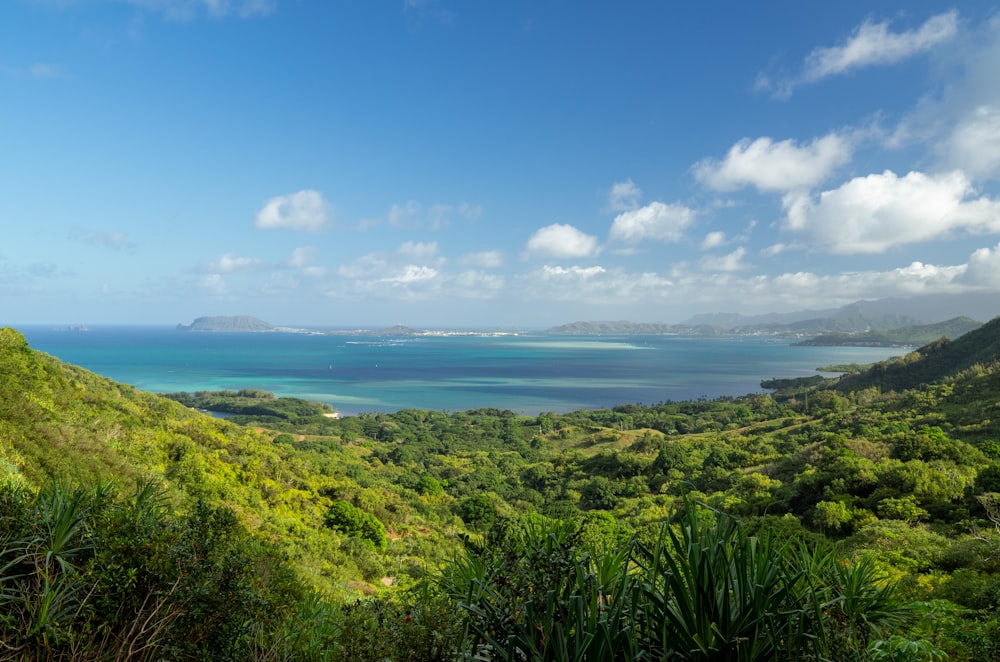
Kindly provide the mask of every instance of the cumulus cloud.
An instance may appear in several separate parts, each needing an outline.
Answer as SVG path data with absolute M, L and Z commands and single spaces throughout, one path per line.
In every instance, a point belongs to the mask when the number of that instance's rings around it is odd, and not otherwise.
M 598 249 L 598 241 L 596 237 L 584 233 L 571 225 L 563 224 L 553 224 L 542 228 L 533 233 L 529 239 L 526 248 L 528 253 L 533 255 L 560 258 L 574 258 L 587 257 L 595 254 Z
M 206 263 L 202 270 L 211 274 L 226 274 L 253 271 L 260 265 L 259 259 L 248 257 L 238 257 L 231 253 L 226 253 L 217 260 Z
M 621 213 L 615 218 L 609 233 L 610 240 L 633 244 L 649 239 L 667 242 L 676 242 L 683 238 L 684 230 L 693 224 L 696 218 L 696 211 L 679 204 L 667 204 L 657 201 L 640 208 Z
M 400 291 L 409 290 L 403 298 L 411 298 L 421 293 L 427 294 L 436 289 L 445 278 L 443 273 L 433 265 L 416 263 L 434 256 L 437 251 L 437 243 L 405 242 L 396 251 L 384 253 L 371 253 L 360 257 L 352 262 L 341 265 L 337 271 L 337 275 L 348 283 L 339 287 L 335 285 L 330 290 L 331 297 L 343 295 L 349 291 L 351 296 L 366 295 L 383 296 L 399 296 Z
M 292 194 L 274 197 L 268 200 L 256 216 L 254 224 L 257 229 L 286 229 L 318 232 L 331 225 L 333 221 L 332 207 L 324 200 L 320 192 L 313 190 L 303 190 Z
M 438 276 L 438 271 L 432 267 L 409 264 L 395 272 L 387 275 L 379 280 L 386 283 L 407 284 L 434 279 Z
M 706 159 L 696 164 L 693 171 L 697 180 L 709 188 L 718 191 L 731 191 L 750 185 L 763 192 L 781 192 L 812 187 L 823 181 L 837 168 L 848 162 L 851 156 L 851 146 L 849 140 L 838 134 L 832 133 L 801 146 L 791 139 L 777 142 L 768 137 L 762 137 L 755 140 L 744 139 L 733 145 L 723 160 Z
M 634 209 L 638 207 L 641 196 L 641 191 L 630 178 L 625 181 L 614 183 L 609 194 L 609 209 L 615 212 L 619 212 Z
M 953 167 L 961 169 L 974 178 L 995 178 L 1000 175 L 1000 106 L 980 106 L 959 121 L 946 141 L 944 146 L 946 162 Z M 1000 85 L 1000 75 L 996 84 Z
M 746 270 L 750 267 L 743 260 L 747 252 L 744 247 L 739 247 L 727 255 L 719 256 L 706 256 L 699 263 L 701 268 L 706 271 L 729 272 Z
M 739 269 L 705 270 L 706 263 L 677 264 L 666 273 L 637 272 L 600 266 L 546 266 L 516 277 L 516 287 L 527 299 L 545 301 L 568 301 L 619 306 L 668 307 L 678 303 L 696 301 L 707 309 L 727 309 L 735 305 L 744 310 L 798 309 L 841 306 L 855 301 L 934 294 L 956 294 L 1000 287 L 1000 243 L 994 247 L 979 249 L 970 256 L 967 264 L 944 265 L 915 261 L 890 269 L 824 273 L 805 271 L 789 271 L 772 275 L 744 272 Z M 740 265 L 747 253 L 737 249 L 727 257 L 730 268 Z M 727 266 L 721 258 L 717 266 Z
M 706 250 L 726 244 L 726 233 L 721 231 L 712 231 L 707 234 L 702 242 L 701 247 Z
M 913 171 L 901 178 L 888 170 L 883 173 L 852 179 L 839 188 L 821 193 L 818 199 L 802 193 L 786 195 L 783 202 L 787 215 L 783 226 L 817 249 L 840 254 L 865 253 L 880 253 L 897 246 L 948 237 L 960 231 L 975 234 L 1000 231 L 1000 203 L 985 197 L 974 198 L 975 192 L 967 178 L 960 171 L 935 176 Z
M 960 281 L 975 286 L 993 289 L 1000 289 L 1000 244 L 992 248 L 981 248 L 975 251 L 970 257 Z
M 412 302 L 436 299 L 488 299 L 496 296 L 504 289 L 505 281 L 503 276 L 481 272 L 475 269 L 467 269 L 457 272 L 448 271 L 443 267 L 444 260 L 438 260 L 438 266 L 407 261 L 421 253 L 428 254 L 428 245 L 410 243 L 407 248 L 416 248 L 407 255 L 407 250 L 381 254 L 368 254 L 349 264 L 342 265 L 337 272 L 338 278 L 328 284 L 327 295 L 331 297 L 350 299 L 363 297 Z

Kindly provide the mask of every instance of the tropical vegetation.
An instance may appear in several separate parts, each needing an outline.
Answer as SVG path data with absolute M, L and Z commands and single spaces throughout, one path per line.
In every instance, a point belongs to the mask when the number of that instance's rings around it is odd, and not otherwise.
M 13 329 L 0 329 L 0 659 L 519 660 L 1000 660 L 1000 319 L 952 341 L 942 339 L 911 354 L 838 379 L 774 383 L 774 393 L 700 401 L 626 404 L 609 409 L 525 416 L 495 408 L 453 413 L 415 410 L 334 418 L 327 406 L 251 390 L 157 396 L 103 378 L 35 351 Z M 198 409 L 231 414 L 222 420 Z

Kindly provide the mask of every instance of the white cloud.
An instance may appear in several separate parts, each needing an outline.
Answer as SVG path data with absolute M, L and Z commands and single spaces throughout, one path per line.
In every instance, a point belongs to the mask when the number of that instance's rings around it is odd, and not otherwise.
M 402 263 L 394 261 L 401 256 L 398 252 L 389 255 L 371 254 L 364 256 L 353 263 L 341 266 L 337 274 L 340 278 L 328 284 L 327 296 L 353 300 L 361 297 L 410 302 L 437 299 L 490 299 L 498 295 L 504 288 L 505 280 L 501 275 L 480 272 L 474 269 L 467 269 L 456 273 L 424 264 Z
M 258 213 L 255 218 L 255 227 L 259 229 L 288 229 L 315 232 L 322 230 L 332 224 L 333 218 L 332 208 L 324 199 L 320 192 L 313 190 L 303 190 L 292 194 L 271 198 Z
M 995 17 L 974 29 L 962 31 L 961 48 L 951 49 L 948 59 L 930 71 L 934 77 L 929 88 L 934 91 L 924 96 L 916 106 L 886 137 L 885 144 L 890 148 L 933 145 L 939 161 L 934 170 L 961 169 L 974 180 L 1000 179 L 1000 118 L 1000 68 L 996 64 L 1000 59 L 1000 17 Z
M 779 242 L 765 248 L 760 251 L 760 255 L 763 257 L 768 258 L 775 256 L 785 251 L 789 247 L 785 244 Z
M 562 277 L 567 276 L 582 277 L 586 278 L 605 273 L 606 269 L 600 266 L 583 267 L 575 266 L 568 267 L 552 266 L 547 265 L 543 267 L 543 273 L 548 277 Z
M 594 255 L 598 249 L 598 241 L 596 237 L 584 233 L 571 225 L 561 224 L 553 224 L 542 228 L 533 233 L 527 243 L 526 248 L 529 254 L 559 258 L 576 258 Z
M 975 251 L 970 257 L 967 264 L 965 272 L 959 281 L 975 286 L 993 289 L 1000 289 L 1000 243 L 992 249 L 982 248 Z
M 482 206 L 463 202 L 458 205 L 437 203 L 432 205 L 428 210 L 426 217 L 428 223 L 432 229 L 438 229 L 449 226 L 456 217 L 463 220 L 470 221 L 474 221 L 479 219 L 483 212 Z
M 424 260 L 434 257 L 438 252 L 438 246 L 437 242 L 420 242 L 406 241 L 396 251 L 398 255 L 417 260 Z
M 624 212 L 616 217 L 609 233 L 610 240 L 633 244 L 648 239 L 670 242 L 682 240 L 684 231 L 695 221 L 696 211 L 679 204 L 667 204 L 657 201 L 640 208 Z
M 620 269 L 609 269 L 599 266 L 586 267 L 576 266 L 567 267 L 546 266 L 541 269 L 519 276 L 517 280 L 517 288 L 529 300 L 571 301 L 576 302 L 585 301 L 589 304 L 608 304 L 613 305 L 633 303 L 651 304 L 668 302 L 673 292 L 671 280 L 654 273 L 633 273 Z
M 961 119 L 948 138 L 944 146 L 946 162 L 953 167 L 961 169 L 974 178 L 995 178 L 1000 175 L 1000 106 L 980 106 Z
M 734 145 L 721 162 L 714 159 L 705 159 L 694 166 L 695 177 L 705 186 L 718 191 L 732 191 L 750 184 L 763 192 L 781 192 L 812 187 L 823 181 L 838 167 L 848 162 L 851 156 L 851 146 L 848 140 L 838 134 L 830 133 L 801 147 L 792 139 L 775 142 L 770 137 L 762 137 L 755 140 L 743 139 Z
M 706 250 L 724 245 L 726 242 L 726 233 L 721 231 L 712 231 L 707 234 L 702 242 L 701 247 Z
M 839 254 L 864 253 L 880 253 L 897 246 L 948 237 L 961 230 L 976 234 L 1000 231 L 1000 203 L 985 197 L 973 198 L 974 190 L 963 174 L 958 171 L 935 176 L 914 172 L 898 178 L 891 170 L 886 172 L 853 179 L 839 188 L 821 193 L 818 199 L 802 193 L 786 195 L 783 201 L 787 214 L 784 226 L 818 249 Z
M 701 268 L 706 271 L 727 272 L 747 270 L 750 266 L 742 261 L 745 256 L 747 251 L 744 247 L 739 247 L 727 255 L 719 256 L 706 256 L 699 263 Z
M 384 277 L 380 280 L 385 283 L 404 284 L 408 284 L 423 281 L 432 280 L 438 276 L 438 271 L 432 267 L 409 264 L 404 267 L 400 270 Z
M 609 194 L 609 209 L 614 212 L 619 212 L 634 209 L 638 207 L 641 196 L 641 190 L 629 179 L 625 180 L 627 181 L 614 183 Z
M 813 83 L 832 76 L 844 74 L 861 68 L 893 64 L 930 50 L 939 44 L 951 39 L 958 33 L 958 11 L 952 10 L 931 17 L 917 29 L 900 32 L 889 31 L 890 21 L 875 22 L 867 20 L 855 29 L 850 37 L 839 46 L 815 48 L 804 60 L 802 71 L 797 77 L 773 77 L 763 73 L 758 74 L 754 88 L 761 91 L 771 91 L 776 98 L 788 99 L 796 87 L 803 84 Z
M 340 265 L 338 269 L 338 274 L 343 277 L 351 279 L 361 279 L 371 277 L 377 278 L 379 273 L 384 273 L 390 266 L 384 256 L 376 253 L 371 253 L 358 258 L 353 262 Z
M 465 202 L 456 204 L 435 203 L 426 208 L 416 200 L 410 200 L 403 204 L 393 204 L 385 216 L 385 222 L 394 227 L 416 228 L 425 227 L 436 230 L 450 226 L 456 220 L 475 221 L 479 219 L 483 213 L 483 207 Z M 379 225 L 383 222 L 378 219 L 371 219 L 363 222 L 363 229 Z
M 924 294 L 956 293 L 974 289 L 958 281 L 967 269 L 965 265 L 943 266 L 915 262 L 903 267 L 881 271 L 864 271 L 824 274 L 809 272 L 787 272 L 774 275 L 753 275 L 741 276 L 732 272 L 674 274 L 666 290 L 670 293 L 663 298 L 669 301 L 697 301 L 708 309 L 737 307 L 742 310 L 789 310 L 841 306 L 858 300 L 914 296 Z M 660 298 L 655 290 L 642 293 L 646 303 L 658 303 Z
M 387 214 L 386 217 L 390 225 L 397 226 L 401 226 L 409 219 L 418 215 L 422 209 L 418 202 L 411 200 L 403 205 L 393 204 Z
M 807 82 L 814 82 L 824 78 L 864 67 L 896 63 L 928 50 L 941 43 L 952 38 L 958 32 L 958 11 L 952 10 L 929 18 L 919 29 L 895 33 L 889 31 L 889 21 L 874 23 L 867 19 L 842 46 L 817 48 L 806 57 L 802 79 Z
M 226 253 L 217 260 L 209 262 L 204 266 L 203 271 L 213 274 L 223 274 L 253 271 L 260 265 L 259 259 L 247 257 L 238 257 L 231 253 Z
M 498 268 L 502 266 L 504 262 L 503 253 L 497 250 L 491 251 L 483 251 L 464 255 L 459 258 L 459 263 L 466 266 L 473 266 L 483 268 Z

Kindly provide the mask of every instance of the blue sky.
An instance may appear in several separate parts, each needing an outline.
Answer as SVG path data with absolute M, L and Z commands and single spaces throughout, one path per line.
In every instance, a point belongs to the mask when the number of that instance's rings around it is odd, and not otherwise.
M 173 324 L 204 315 L 251 314 L 276 324 L 311 326 L 542 327 L 578 320 L 681 321 L 701 311 L 753 313 L 834 307 L 863 299 L 1000 290 L 1000 14 L 992 3 L 882 2 L 664 2 L 391 0 L 4 0 L 0 16 L 0 323 Z

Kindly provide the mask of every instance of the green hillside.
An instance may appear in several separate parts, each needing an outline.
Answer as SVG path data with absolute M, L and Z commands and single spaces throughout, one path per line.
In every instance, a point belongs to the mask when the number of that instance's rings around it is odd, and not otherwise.
M 839 390 L 846 391 L 874 387 L 887 391 L 899 391 L 916 388 L 925 384 L 936 383 L 975 367 L 980 370 L 996 362 L 1000 356 L 1000 317 L 995 319 L 953 340 L 942 338 L 921 347 L 908 355 L 875 364 L 869 370 L 845 377 L 838 386 Z
M 867 331 L 863 333 L 837 333 L 823 334 L 795 344 L 807 346 L 922 346 L 943 338 L 955 339 L 981 326 L 981 323 L 966 317 L 958 317 L 939 323 Z
M 250 391 L 175 395 L 190 405 L 240 412 L 238 423 L 213 418 L 172 400 L 137 391 L 34 351 L 14 329 L 0 332 L 0 659 L 350 659 L 354 660 L 535 659 L 768 659 L 1000 659 L 1000 323 L 996 320 L 952 342 L 939 343 L 836 384 L 773 397 L 761 395 L 529 416 L 493 409 L 449 413 L 418 410 L 335 419 L 321 406 Z

